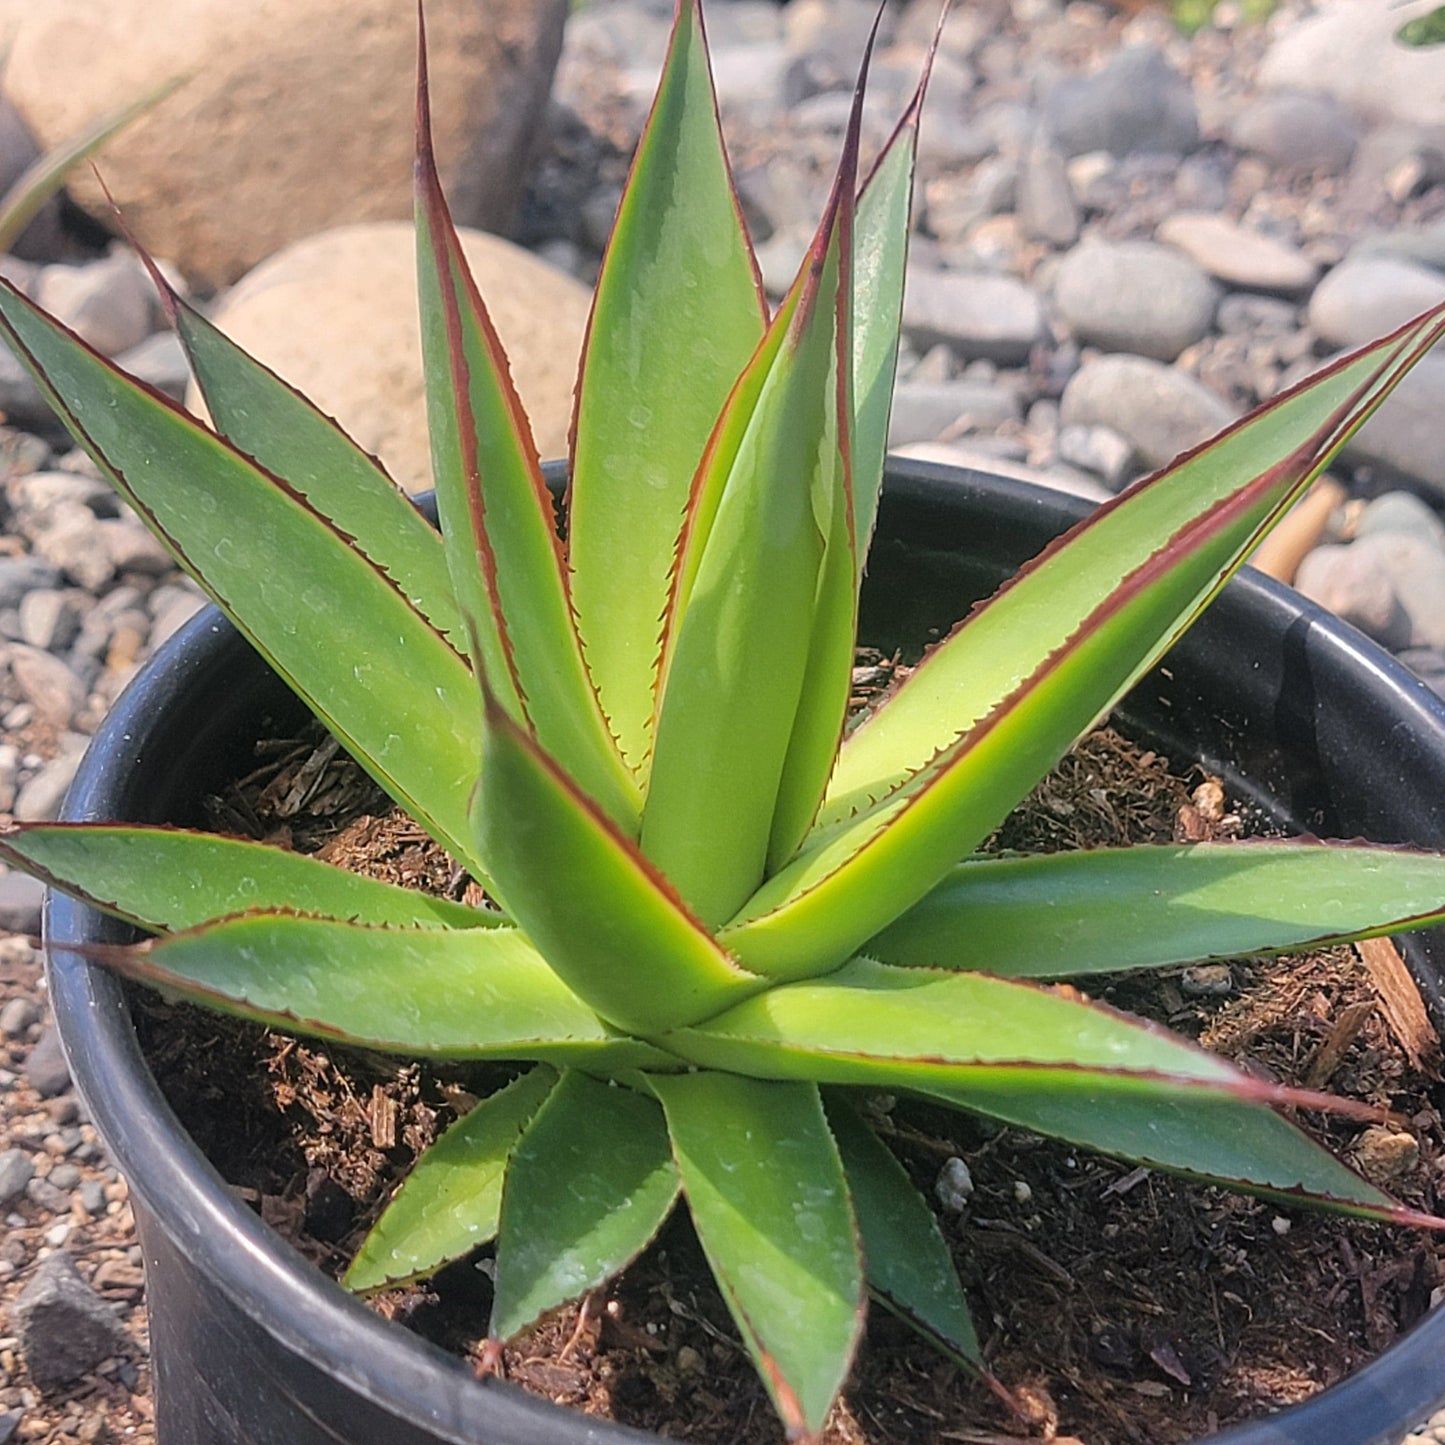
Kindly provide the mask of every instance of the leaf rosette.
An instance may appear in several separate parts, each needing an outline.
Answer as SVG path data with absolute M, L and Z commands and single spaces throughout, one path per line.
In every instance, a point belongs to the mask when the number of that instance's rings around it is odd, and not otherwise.
M 429 527 L 371 457 L 156 278 L 206 399 L 214 432 L 128 376 L 0 282 L 0 330 L 105 476 L 357 760 L 487 891 L 484 908 L 430 898 L 252 842 L 119 824 L 18 826 L 0 839 L 4 859 L 156 935 L 100 961 L 200 1003 L 279 1027 L 417 1057 L 515 1061 L 523 1071 L 448 1129 L 418 1161 L 351 1263 L 345 1283 L 363 1293 L 426 1275 L 488 1243 L 497 1249 L 493 1336 L 507 1338 L 621 1271 L 683 1200 L 740 1333 L 791 1436 L 817 1433 L 847 1378 L 870 1294 L 963 1366 L 988 1375 L 960 1282 L 935 1218 L 854 1099 L 858 1090 L 904 1091 L 1162 1170 L 1287 1201 L 1431 1227 L 1312 1142 L 1281 1109 L 1356 1107 L 1254 1079 L 1191 1044 L 1048 981 L 1358 939 L 1445 919 L 1445 859 L 1433 854 L 1295 839 L 992 857 L 977 851 L 1044 774 L 1164 653 L 1417 359 L 1445 334 L 1445 307 L 1336 362 L 1097 510 L 968 615 L 885 702 L 844 734 L 864 563 L 877 507 L 898 342 L 914 157 L 925 79 L 860 185 L 861 78 L 827 209 L 794 284 L 770 310 L 728 171 L 698 0 L 679 0 L 669 51 L 598 283 L 577 392 L 563 542 L 506 358 L 465 262 L 431 156 L 424 37 L 418 87 L 417 264 L 439 530 Z

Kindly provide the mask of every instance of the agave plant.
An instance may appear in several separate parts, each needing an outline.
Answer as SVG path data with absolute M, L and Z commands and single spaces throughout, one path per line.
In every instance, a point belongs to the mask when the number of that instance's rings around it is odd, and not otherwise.
M 502 1341 L 625 1268 L 683 1199 L 729 1308 L 790 1434 L 817 1432 L 846 1379 L 870 1295 L 964 1365 L 985 1368 L 965 1297 L 935 1218 L 854 1101 L 857 1090 L 903 1091 L 1192 1178 L 1372 1218 L 1424 1222 L 1323 1151 L 1277 1110 L 1329 1101 L 1246 1077 L 1214 1055 L 1044 981 L 1364 937 L 1445 917 L 1445 858 L 1308 841 L 1112 849 L 1045 857 L 983 856 L 976 851 L 1047 770 L 1156 661 L 1445 325 L 1440 309 L 1336 363 L 1096 512 L 975 610 L 884 703 L 844 736 L 861 578 L 877 505 L 898 335 L 920 89 L 860 189 L 860 87 L 827 209 L 797 280 L 771 315 L 730 183 L 697 0 L 679 0 L 669 53 L 597 288 L 578 390 L 564 544 L 496 334 L 466 268 L 431 156 L 423 43 L 418 112 L 419 278 L 440 536 L 344 434 L 173 294 L 165 296 L 214 418 L 214 433 L 98 356 L 10 288 L 0 293 L 0 329 L 107 477 L 361 764 L 487 891 L 482 908 L 413 893 L 254 842 L 118 824 L 21 826 L 3 838 L 5 858 L 158 936 L 103 957 L 129 976 L 264 1024 L 410 1056 L 519 1062 L 516 1078 L 460 1119 L 419 1160 L 352 1262 L 345 1283 L 361 1292 L 424 1275 L 490 1241 L 497 1248 L 491 1338 Z

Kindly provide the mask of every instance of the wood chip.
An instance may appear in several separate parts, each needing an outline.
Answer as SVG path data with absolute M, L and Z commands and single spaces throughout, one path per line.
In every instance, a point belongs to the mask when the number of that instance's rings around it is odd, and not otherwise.
M 1435 1079 L 1440 1079 L 1441 1050 L 1439 1036 L 1431 1022 L 1417 986 L 1394 943 L 1386 937 L 1359 941 L 1355 947 L 1366 967 L 1373 986 L 1379 997 L 1384 1018 L 1413 1066 Z
M 386 1150 L 394 1148 L 396 1143 L 397 1109 L 395 1101 L 381 1084 L 375 1084 L 373 1090 L 369 1112 L 369 1120 L 371 1141 L 376 1148 Z
M 1128 1193 L 1149 1177 L 1151 1170 L 1142 1166 L 1136 1168 L 1107 1186 L 1103 1192 L 1105 1196 L 1115 1195 L 1122 1196 Z
M 1329 1034 L 1320 1045 L 1311 1061 L 1304 1080 L 1305 1087 L 1316 1090 L 1324 1088 L 1373 1010 L 1373 1005 L 1366 1001 L 1348 1006 L 1335 1022 Z

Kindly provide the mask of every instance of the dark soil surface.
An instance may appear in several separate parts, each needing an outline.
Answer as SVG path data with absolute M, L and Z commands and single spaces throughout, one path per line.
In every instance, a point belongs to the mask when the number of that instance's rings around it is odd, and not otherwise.
M 1102 1445 L 1162 1445 L 1194 1438 L 1309 1396 L 1374 1356 L 1425 1312 L 1444 1271 L 1440 1244 L 1423 1233 L 1290 1209 L 1159 1175 L 913 1100 L 873 1099 L 874 1117 L 927 1197 L 947 1159 L 963 1158 L 976 1185 L 966 1213 L 943 1216 L 991 1368 L 1018 1400 L 1017 1414 L 881 1311 L 873 1312 L 851 1385 L 824 1433 L 826 1445 L 1044 1440 Z M 141 996 L 140 1025 L 156 1072 L 187 1128 L 248 1201 L 324 1270 L 338 1275 L 410 1164 L 440 1129 L 510 1074 L 495 1067 L 439 1069 L 301 1041 Z M 1412 1206 L 1435 1209 L 1445 1146 L 1437 1107 L 1438 1045 L 1392 945 L 1378 944 L 1260 962 L 1094 980 L 1093 994 L 1200 1040 L 1260 1076 L 1331 1090 L 1395 1111 L 1390 1126 L 1305 1116 L 1300 1123 Z M 556 1402 L 705 1445 L 773 1445 L 782 1433 L 711 1278 L 685 1214 L 678 1212 L 649 1251 L 612 1284 L 548 1318 L 506 1349 L 502 1368 L 509 1379 Z M 382 812 L 385 802 L 327 740 L 307 738 L 273 746 L 257 773 L 215 807 L 218 821 L 393 879 L 462 897 L 476 890 L 408 821 Z M 1115 842 L 1226 837 L 1239 829 L 1213 780 L 1172 775 L 1166 761 L 1103 729 L 1080 745 L 1000 832 L 999 846 L 1037 850 Z M 379 1312 L 476 1361 L 491 1305 L 486 1251 L 422 1284 L 378 1297 Z M 888 668 L 858 671 L 864 693 L 886 686 Z

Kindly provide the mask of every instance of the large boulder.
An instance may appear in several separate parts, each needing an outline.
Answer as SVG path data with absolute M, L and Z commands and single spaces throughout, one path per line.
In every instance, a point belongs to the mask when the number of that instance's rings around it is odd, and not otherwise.
M 405 217 L 411 208 L 416 23 L 414 7 L 391 0 L 104 0 L 0 0 L 0 35 L 14 38 L 4 88 L 44 148 L 59 144 L 110 108 L 130 102 L 169 77 L 188 76 L 180 90 L 110 143 L 101 162 L 102 174 L 140 239 L 199 283 L 224 284 L 291 241 L 341 223 Z M 506 228 L 519 196 L 526 154 L 539 126 L 561 42 L 568 0 L 430 0 L 427 9 L 434 124 L 439 165 L 459 222 L 494 229 Z M 102 221 L 111 214 L 89 168 L 79 168 L 72 178 L 73 195 Z
M 1395 41 L 1395 32 L 1410 19 L 1430 13 L 1438 0 L 1407 0 L 1404 4 L 1372 0 L 1331 0 L 1312 15 L 1284 29 L 1263 58 L 1257 78 L 1263 88 L 1320 92 L 1333 96 L 1361 116 L 1374 120 L 1393 119 L 1427 125 L 1445 123 L 1445 64 L 1437 47 L 1412 48 Z
M 339 228 L 291 245 L 253 270 L 224 297 L 213 317 L 221 329 L 331 415 L 360 446 L 379 457 L 395 480 L 412 492 L 432 485 L 422 380 L 413 229 L 405 222 L 379 222 Z M 512 374 L 544 458 L 565 455 L 573 391 L 591 296 L 583 285 L 505 239 L 464 229 L 462 245 L 511 361 Z M 200 400 L 193 390 L 187 404 L 199 412 Z

